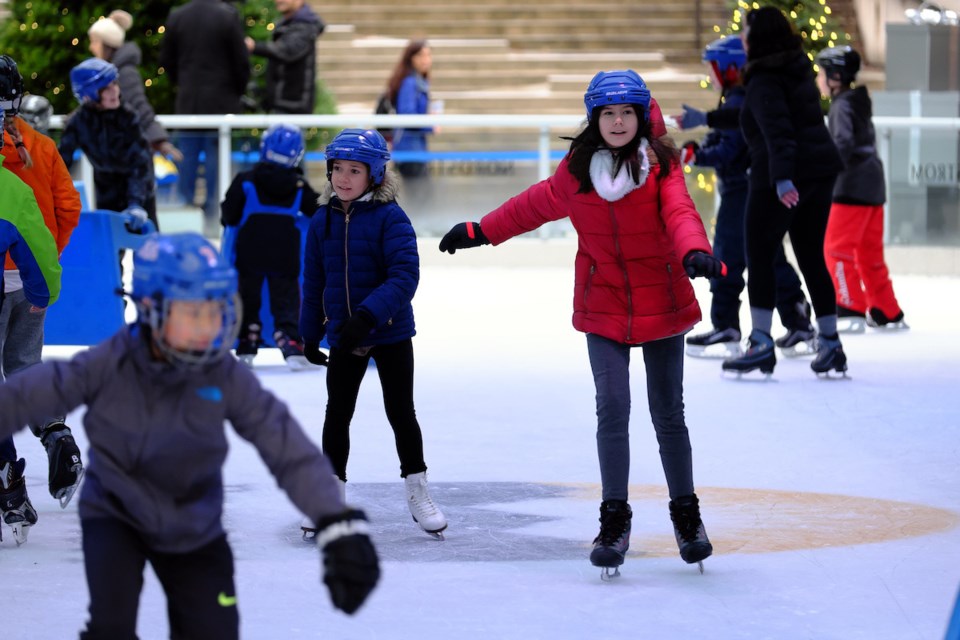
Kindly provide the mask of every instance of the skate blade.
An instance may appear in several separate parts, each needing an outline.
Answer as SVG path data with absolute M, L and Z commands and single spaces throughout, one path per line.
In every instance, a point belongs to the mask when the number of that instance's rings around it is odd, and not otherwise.
M 420 524 L 416 517 L 411 514 L 413 521 L 418 524 L 423 531 L 436 540 L 441 541 L 445 540 L 443 533 L 447 528 L 449 526 L 445 524 L 442 528 L 432 531 L 423 528 Z
M 611 581 L 615 578 L 620 577 L 619 567 L 603 567 L 600 576 L 602 581 L 607 582 Z
M 70 469 L 77 474 L 76 481 L 70 486 L 59 490 L 54 494 L 54 498 L 58 500 L 61 509 L 65 509 L 70 502 L 80 483 L 85 471 L 81 465 L 76 465 Z
M 833 369 L 823 372 L 815 372 L 818 378 L 822 380 L 837 381 L 852 380 L 852 377 L 847 375 L 847 370 L 840 371 L 832 370 Z
M 739 342 L 724 342 L 711 345 L 686 345 L 686 354 L 692 357 L 707 359 L 720 359 L 737 358 L 743 355 L 743 351 Z
M 895 333 L 901 331 L 909 330 L 910 328 L 908 324 L 903 321 L 893 322 L 881 325 L 869 323 L 870 327 L 882 333 L 887 332 Z
M 837 332 L 845 334 L 861 334 L 865 332 L 866 328 L 866 322 L 865 318 L 852 317 L 842 317 L 837 319 Z
M 742 371 L 723 369 L 721 377 L 737 381 L 758 382 L 769 382 L 773 381 L 773 371 L 760 371 L 762 377 L 758 379 L 752 376 L 748 378 L 743 377 L 748 374 L 758 370 L 754 369 L 747 371 Z M 728 374 L 736 374 L 732 377 L 727 375 Z
M 697 562 L 700 574 L 703 575 L 704 573 L 704 566 L 702 561 Z
M 315 367 L 303 356 L 290 356 L 284 360 L 286 365 L 291 371 L 304 371 Z
M 302 539 L 305 541 L 312 541 L 316 537 L 317 533 L 317 529 L 314 529 L 305 527 L 301 527 L 302 535 Z
M 791 358 L 811 356 L 815 356 L 817 352 L 817 347 L 815 342 L 802 341 L 790 347 L 781 347 L 781 354 L 786 357 Z

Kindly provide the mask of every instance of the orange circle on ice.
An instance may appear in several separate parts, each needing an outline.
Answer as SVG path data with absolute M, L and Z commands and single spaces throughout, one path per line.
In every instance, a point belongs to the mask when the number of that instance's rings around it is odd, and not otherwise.
M 843 495 L 793 491 L 705 487 L 697 489 L 704 525 L 717 553 L 760 553 L 857 545 L 914 537 L 947 531 L 960 524 L 960 514 L 946 509 L 900 501 Z M 664 527 L 656 524 L 668 518 L 666 487 L 651 485 L 630 485 L 630 505 L 634 512 L 629 555 L 639 557 L 673 557 L 678 552 L 673 536 L 657 535 Z M 571 491 L 570 497 L 600 501 L 600 485 L 559 483 Z

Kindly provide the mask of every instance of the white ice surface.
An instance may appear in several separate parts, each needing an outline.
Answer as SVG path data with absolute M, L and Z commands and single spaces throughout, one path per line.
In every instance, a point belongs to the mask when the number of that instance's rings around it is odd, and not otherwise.
M 317 550 L 299 539 L 299 515 L 275 484 L 252 448 L 235 437 L 224 474 L 227 490 L 225 522 L 233 549 L 243 638 L 412 639 L 747 638 L 942 639 L 960 582 L 960 436 L 960 342 L 956 324 L 960 279 L 896 276 L 895 287 L 912 329 L 903 333 L 844 336 L 851 381 L 819 381 L 809 369 L 809 359 L 780 360 L 771 382 L 723 379 L 718 361 L 686 359 L 686 414 L 694 450 L 694 472 L 706 527 L 717 550 L 702 574 L 679 559 L 672 537 L 664 481 L 647 409 L 641 351 L 634 351 L 631 494 L 634 511 L 632 547 L 619 579 L 604 584 L 586 558 L 597 527 L 599 497 L 593 390 L 583 336 L 571 328 L 572 269 L 565 267 L 461 267 L 456 256 L 426 264 L 417 296 L 416 401 L 434 493 L 450 522 L 445 543 L 420 533 L 406 512 L 391 431 L 384 418 L 375 370 L 366 377 L 353 426 L 347 498 L 368 510 L 383 559 L 383 581 L 356 617 L 334 611 L 320 582 Z M 28 462 L 28 488 L 41 519 L 19 549 L 8 534 L 0 545 L 6 619 L 25 631 L 2 636 L 45 639 L 75 638 L 86 620 L 87 598 L 75 501 L 62 512 L 46 490 L 46 458 L 38 441 L 23 431 L 16 442 Z M 326 397 L 323 370 L 289 373 L 273 349 L 260 354 L 256 368 L 264 384 L 284 399 L 319 444 Z M 142 640 L 168 638 L 164 597 L 149 569 L 137 629 Z M 69 418 L 82 449 L 86 444 L 79 411 Z M 710 305 L 705 283 L 696 281 L 702 307 Z

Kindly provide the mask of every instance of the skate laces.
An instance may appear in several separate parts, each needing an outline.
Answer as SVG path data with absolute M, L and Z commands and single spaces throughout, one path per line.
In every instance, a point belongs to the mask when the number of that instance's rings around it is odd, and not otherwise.
M 600 521 L 601 525 L 600 532 L 595 540 L 605 546 L 610 546 L 616 544 L 624 537 L 631 522 L 632 514 L 629 505 L 624 502 L 622 505 L 617 504 L 611 505 L 606 502 L 601 505 L 601 512 Z
M 699 512 L 699 508 L 698 499 L 694 496 L 692 501 L 681 505 L 676 503 L 676 501 L 671 501 L 670 506 L 670 511 L 671 519 L 674 523 L 681 538 L 686 542 L 691 542 L 697 539 L 699 531 L 702 521 Z
M 436 515 L 438 510 L 429 493 L 426 487 L 426 479 L 420 479 L 412 489 L 410 497 L 415 504 L 418 510 L 425 515 L 430 516 Z

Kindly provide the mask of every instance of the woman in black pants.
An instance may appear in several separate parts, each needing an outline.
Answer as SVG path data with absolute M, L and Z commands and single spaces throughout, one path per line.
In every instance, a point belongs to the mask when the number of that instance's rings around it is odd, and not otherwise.
M 843 165 L 824 122 L 811 61 L 802 49 L 802 40 L 779 8 L 765 7 L 747 13 L 744 40 L 748 60 L 744 70 L 746 93 L 739 120 L 750 154 L 749 193 L 745 221 L 748 286 L 752 327 L 746 355 L 723 362 L 724 371 L 748 372 L 756 369 L 771 374 L 776 362 L 771 329 L 776 287 L 773 265 L 776 254 L 787 231 L 813 304 L 819 330 L 818 353 L 810 367 L 817 373 L 846 371 L 846 358 L 836 332 L 836 307 L 834 287 L 824 259 L 823 248 L 834 182 Z

